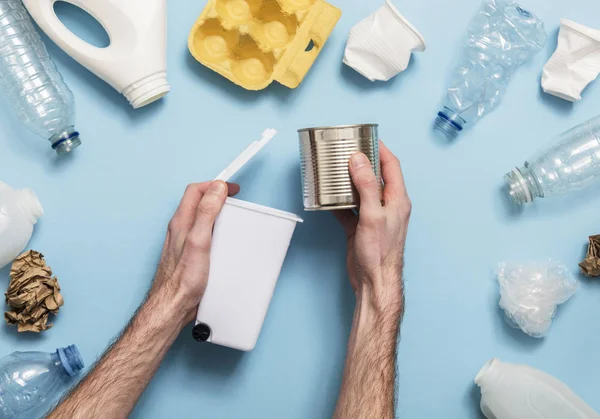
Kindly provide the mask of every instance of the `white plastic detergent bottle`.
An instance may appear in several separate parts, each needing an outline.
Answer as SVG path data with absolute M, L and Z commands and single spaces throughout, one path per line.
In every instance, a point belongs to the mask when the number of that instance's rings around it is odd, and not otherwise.
M 16 258 L 25 248 L 32 235 L 33 228 L 37 221 L 43 214 L 43 209 L 40 202 L 31 189 L 14 190 L 4 183 L 0 182 L 0 268 L 4 267 Z
M 30 14 L 43 31 L 63 50 L 82 65 L 109 84 L 126 97 L 134 108 L 139 108 L 149 104 L 165 96 L 171 90 L 166 75 L 166 29 L 167 23 L 166 0 L 62 0 L 81 8 L 95 18 L 104 28 L 110 39 L 110 44 L 104 48 L 95 47 L 81 39 L 69 30 L 60 20 L 54 11 L 54 4 L 59 0 L 22 0 Z
M 525 365 L 518 365 L 503 363 L 495 358 L 486 364 L 476 376 L 475 382 L 482 390 L 481 409 L 486 418 L 493 419 L 600 419 L 600 415 L 591 408 L 566 385 L 548 374 Z

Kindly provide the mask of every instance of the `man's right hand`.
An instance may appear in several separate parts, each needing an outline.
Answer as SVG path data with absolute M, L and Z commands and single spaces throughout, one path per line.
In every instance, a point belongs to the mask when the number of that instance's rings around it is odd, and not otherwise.
M 399 160 L 384 144 L 380 141 L 380 156 L 382 167 L 382 176 L 385 185 L 383 189 L 383 205 L 381 201 L 380 187 L 369 160 L 364 154 L 358 153 L 352 156 L 349 167 L 351 176 L 360 196 L 360 215 L 356 215 L 350 210 L 338 211 L 334 213 L 345 229 L 348 240 L 347 266 L 351 284 L 355 292 L 366 298 L 379 314 L 390 314 L 401 317 L 404 307 L 402 279 L 404 249 L 411 208 L 411 203 L 407 193 Z

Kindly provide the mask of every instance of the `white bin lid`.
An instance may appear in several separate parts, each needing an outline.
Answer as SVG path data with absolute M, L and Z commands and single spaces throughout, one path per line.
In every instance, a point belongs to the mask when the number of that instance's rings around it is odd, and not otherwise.
M 253 211 L 262 213 L 281 218 L 300 223 L 304 221 L 295 214 L 284 211 L 261 205 L 237 199 L 233 198 L 227 198 L 227 204 L 246 209 Z
M 260 151 L 264 146 L 270 142 L 277 132 L 275 129 L 268 129 L 263 132 L 260 140 L 252 142 L 249 146 L 228 165 L 214 180 L 221 180 L 226 182 Z

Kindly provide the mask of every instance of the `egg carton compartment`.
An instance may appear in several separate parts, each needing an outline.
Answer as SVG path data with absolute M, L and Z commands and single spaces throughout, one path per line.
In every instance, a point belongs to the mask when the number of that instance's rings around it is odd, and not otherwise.
M 262 85 L 271 78 L 276 60 L 273 54 L 262 51 L 254 39 L 246 34 L 235 31 L 225 29 L 218 19 L 209 19 L 194 34 L 193 42 L 195 50 L 195 56 L 203 63 L 221 74 L 230 74 L 238 84 L 243 84 L 249 88 Z
M 263 89 L 275 80 L 291 88 L 297 87 L 310 68 L 340 17 L 342 12 L 322 0 L 210 0 L 190 33 L 188 44 L 191 53 L 198 61 L 244 88 L 251 90 Z

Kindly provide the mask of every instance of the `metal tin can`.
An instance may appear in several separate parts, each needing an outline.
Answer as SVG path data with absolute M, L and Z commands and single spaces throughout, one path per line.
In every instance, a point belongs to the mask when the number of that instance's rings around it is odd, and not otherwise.
M 374 124 L 308 128 L 298 130 L 299 134 L 304 206 L 306 210 L 338 210 L 358 207 L 359 198 L 349 173 L 349 161 L 352 155 L 358 152 L 364 153 L 370 160 L 379 183 L 381 185 L 381 172 L 379 154 L 378 125 Z

